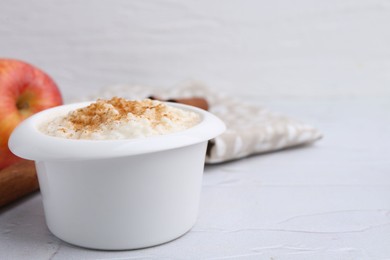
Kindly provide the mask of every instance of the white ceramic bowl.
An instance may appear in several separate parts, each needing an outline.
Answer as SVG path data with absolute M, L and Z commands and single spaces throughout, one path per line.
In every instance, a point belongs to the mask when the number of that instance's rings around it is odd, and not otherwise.
M 9 141 L 9 147 L 15 154 L 26 159 L 35 160 L 47 224 L 51 232 L 61 239 L 72 244 L 90 248 L 114 250 L 133 249 L 157 245 L 174 239 L 186 233 L 194 224 L 197 217 L 207 141 L 222 133 L 225 129 L 224 123 L 209 112 L 197 108 L 179 104 L 169 104 L 176 107 L 196 112 L 201 115 L 202 121 L 197 125 L 187 130 L 172 134 L 138 139 L 118 140 L 73 140 L 49 136 L 39 131 L 38 126 L 44 121 L 80 107 L 87 106 L 89 102 L 61 106 L 43 111 L 23 121 L 13 132 Z

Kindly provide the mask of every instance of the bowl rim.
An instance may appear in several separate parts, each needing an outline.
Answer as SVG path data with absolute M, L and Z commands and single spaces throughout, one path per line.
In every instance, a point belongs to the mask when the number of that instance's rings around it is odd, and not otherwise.
M 47 109 L 37 113 L 23 121 L 14 129 L 8 141 L 8 145 L 11 151 L 18 156 L 26 159 L 38 161 L 57 161 L 82 160 L 112 158 L 157 152 L 187 146 L 207 141 L 219 135 L 225 131 L 226 127 L 223 121 L 216 116 L 209 112 L 192 106 L 177 103 L 163 102 L 168 105 L 178 108 L 194 112 L 200 115 L 201 121 L 193 127 L 179 132 L 142 138 L 109 140 L 98 140 L 70 139 L 59 137 L 50 136 L 42 132 L 38 128 L 39 125 L 57 116 L 68 113 L 69 111 L 89 105 L 95 101 L 67 104 Z

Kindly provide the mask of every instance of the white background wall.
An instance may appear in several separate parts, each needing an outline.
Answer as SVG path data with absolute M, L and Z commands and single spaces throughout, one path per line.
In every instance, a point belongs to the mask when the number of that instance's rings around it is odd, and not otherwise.
M 78 95 L 85 95 L 102 87 L 120 83 L 141 84 L 168 87 L 187 79 L 198 79 L 215 88 L 248 98 L 255 94 L 267 97 L 341 97 L 390 96 L 390 0 L 331 0 L 327 1 L 297 0 L 258 1 L 254 0 L 198 1 L 159 0 L 141 1 L 116 0 L 112 1 L 96 0 L 83 1 L 15 0 L 0 0 L 0 56 L 22 59 L 36 65 L 46 71 L 58 82 L 66 100 Z

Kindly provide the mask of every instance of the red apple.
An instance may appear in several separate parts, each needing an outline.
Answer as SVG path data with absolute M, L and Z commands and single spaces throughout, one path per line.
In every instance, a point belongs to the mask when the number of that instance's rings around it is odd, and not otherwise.
M 17 60 L 0 58 L 0 169 L 17 162 L 23 160 L 11 153 L 8 147 L 8 140 L 10 135 L 13 130 L 21 121 L 35 113 L 48 108 L 60 105 L 62 104 L 61 94 L 55 82 L 45 73 L 39 69 L 27 63 Z

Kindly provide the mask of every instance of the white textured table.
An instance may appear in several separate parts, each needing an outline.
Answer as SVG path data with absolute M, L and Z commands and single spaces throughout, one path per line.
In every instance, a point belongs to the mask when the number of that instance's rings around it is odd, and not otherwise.
M 252 157 L 238 161 L 214 166 L 207 166 L 205 170 L 199 218 L 192 230 L 182 237 L 169 243 L 150 248 L 130 251 L 98 251 L 79 248 L 63 242 L 51 235 L 45 224 L 40 195 L 36 194 L 0 211 L 0 259 L 390 259 L 390 139 L 387 135 L 390 131 L 390 101 L 388 97 L 383 98 L 327 99 L 308 100 L 304 99 L 282 100 L 257 100 L 268 107 L 305 120 L 317 126 L 324 132 L 325 138 L 315 145 Z

